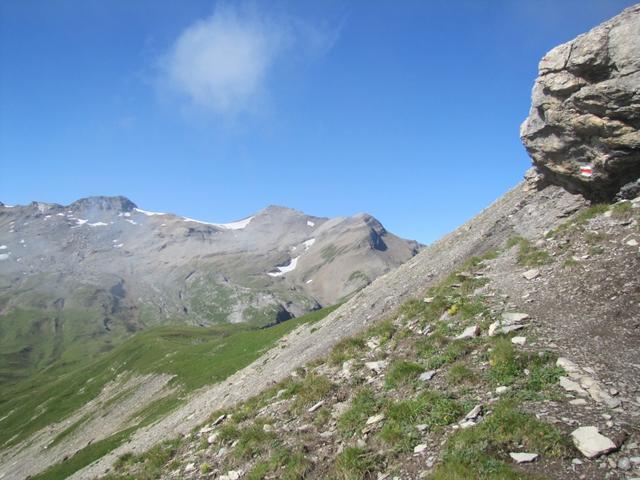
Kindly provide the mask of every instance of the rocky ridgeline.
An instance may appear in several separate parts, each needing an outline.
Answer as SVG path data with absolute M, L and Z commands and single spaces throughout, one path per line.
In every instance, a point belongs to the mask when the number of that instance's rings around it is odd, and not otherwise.
M 539 66 L 539 75 L 533 89 L 531 112 L 521 128 L 521 137 L 543 181 L 561 185 L 573 192 L 579 192 L 593 200 L 611 200 L 615 195 L 630 198 L 640 193 L 640 132 L 640 4 L 625 10 L 619 15 L 571 41 L 555 48 L 545 55 Z

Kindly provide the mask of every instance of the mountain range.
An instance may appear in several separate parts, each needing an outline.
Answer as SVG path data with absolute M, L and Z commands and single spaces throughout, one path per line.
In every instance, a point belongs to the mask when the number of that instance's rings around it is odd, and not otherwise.
M 263 326 L 277 323 L 338 302 L 416 254 L 420 246 L 417 242 L 403 240 L 387 231 L 375 218 L 366 214 L 331 219 L 313 216 L 285 207 L 270 206 L 244 219 L 230 223 L 208 223 L 171 214 L 145 211 L 125 197 L 89 197 L 65 206 L 37 201 L 25 206 L 0 206 L 0 378 L 7 380 L 23 373 L 43 368 L 79 349 L 86 355 L 108 350 L 135 332 L 163 324 L 180 324 L 206 326 L 228 322 Z

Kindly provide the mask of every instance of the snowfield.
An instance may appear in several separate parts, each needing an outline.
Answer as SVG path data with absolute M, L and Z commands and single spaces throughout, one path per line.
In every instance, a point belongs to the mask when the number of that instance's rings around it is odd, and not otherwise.
M 290 260 L 290 263 L 284 266 L 279 266 L 275 268 L 279 271 L 277 272 L 269 272 L 268 275 L 274 277 L 278 277 L 283 275 L 294 270 L 296 268 L 299 257 L 295 257 Z

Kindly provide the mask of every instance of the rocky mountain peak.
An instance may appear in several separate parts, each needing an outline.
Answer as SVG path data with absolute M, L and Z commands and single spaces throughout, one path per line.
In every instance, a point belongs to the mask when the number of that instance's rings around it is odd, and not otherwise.
M 113 210 L 119 212 L 130 212 L 137 208 L 137 205 L 127 198 L 123 196 L 93 196 L 80 199 L 69 205 L 69 208 L 74 209 L 88 210 L 92 209 L 105 210 Z
M 569 42 L 552 49 L 540 62 L 539 74 L 533 89 L 530 114 L 521 127 L 521 137 L 543 184 L 558 184 L 573 193 L 579 193 L 593 201 L 608 201 L 616 197 L 635 197 L 640 191 L 640 102 L 640 4 L 625 10 L 617 16 Z

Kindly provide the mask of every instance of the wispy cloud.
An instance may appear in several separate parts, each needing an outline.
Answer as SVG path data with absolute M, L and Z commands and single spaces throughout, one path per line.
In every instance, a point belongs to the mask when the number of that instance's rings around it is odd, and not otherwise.
M 197 21 L 185 29 L 176 40 L 162 60 L 162 74 L 164 82 L 172 90 L 187 97 L 194 106 L 225 115 L 251 111 L 263 96 L 267 93 L 269 80 L 277 63 L 283 60 L 285 53 L 323 54 L 333 46 L 337 37 L 337 30 L 329 34 L 300 20 L 281 16 L 277 18 L 263 14 L 255 8 L 238 8 L 223 4 L 216 9 L 211 17 Z

